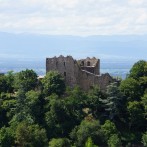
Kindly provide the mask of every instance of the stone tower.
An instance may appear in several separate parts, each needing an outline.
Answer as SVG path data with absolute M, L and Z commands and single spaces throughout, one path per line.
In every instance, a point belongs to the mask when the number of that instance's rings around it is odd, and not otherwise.
M 46 72 L 53 70 L 53 71 L 57 71 L 64 77 L 65 81 L 68 86 L 73 87 L 78 84 L 79 80 L 78 74 L 79 74 L 80 67 L 78 65 L 76 60 L 75 60 L 70 56 L 65 57 L 61 55 L 61 57 L 60 55 L 57 59 L 57 57 L 49 58 L 46 59 Z
M 88 57 L 85 59 L 78 60 L 78 64 L 80 65 L 81 69 L 87 71 L 96 75 L 100 75 L 100 59 L 96 59 L 95 57 L 91 58 Z

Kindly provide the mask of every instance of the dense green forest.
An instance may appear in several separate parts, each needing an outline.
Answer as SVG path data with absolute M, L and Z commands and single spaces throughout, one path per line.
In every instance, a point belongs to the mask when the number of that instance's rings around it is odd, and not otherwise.
M 118 82 L 112 83 L 108 86 L 106 91 L 100 91 L 99 87 L 96 85 L 87 92 L 83 91 L 77 86 L 73 89 L 66 87 L 63 79 L 59 73 L 54 71 L 50 72 L 42 79 L 38 79 L 36 73 L 32 70 L 25 70 L 17 73 L 9 72 L 5 75 L 0 75 L 0 147 L 75 147 L 122 147 L 144 146 L 147 147 L 147 68 L 147 62 L 142 60 L 141 60 L 134 64 L 125 80 L 121 80 Z

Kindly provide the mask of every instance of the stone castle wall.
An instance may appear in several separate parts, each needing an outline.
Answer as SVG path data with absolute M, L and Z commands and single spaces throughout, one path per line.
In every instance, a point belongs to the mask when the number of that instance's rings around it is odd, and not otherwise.
M 88 58 L 76 61 L 70 56 L 65 57 L 63 56 L 58 56 L 60 57 L 47 58 L 46 61 L 46 72 L 48 72 L 52 70 L 55 71 L 57 71 L 64 77 L 66 85 L 70 86 L 71 87 L 75 87 L 73 86 L 78 85 L 84 90 L 89 90 L 92 86 L 97 85 L 103 90 L 107 88 L 105 87 L 108 86 L 113 80 L 111 76 L 108 74 L 109 73 L 100 75 L 100 60 L 95 58 L 89 59 L 91 58 Z
M 113 79 L 108 73 L 100 75 L 95 75 L 91 73 L 84 71 L 82 71 L 80 77 L 81 77 L 80 80 L 80 85 L 79 83 L 80 87 L 81 87 L 85 90 L 87 91 L 88 90 L 95 85 L 99 86 L 101 90 L 105 90 L 108 85 L 115 80 L 113 80 Z

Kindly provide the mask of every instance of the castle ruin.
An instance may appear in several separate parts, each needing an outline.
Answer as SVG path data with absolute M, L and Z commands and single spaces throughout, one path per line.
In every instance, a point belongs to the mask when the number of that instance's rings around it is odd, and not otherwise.
M 79 85 L 84 91 L 88 90 L 94 86 L 94 85 L 98 85 L 99 86 L 101 90 L 105 90 L 108 85 L 115 80 L 108 74 L 108 73 L 100 75 L 100 60 L 95 58 L 96 57 L 91 58 L 87 57 L 86 59 L 76 60 L 75 60 L 70 56 L 65 57 L 61 55 L 62 56 L 50 58 L 46 58 L 46 72 L 53 71 L 58 71 L 64 78 L 66 85 L 70 87 L 75 87 L 73 86 Z

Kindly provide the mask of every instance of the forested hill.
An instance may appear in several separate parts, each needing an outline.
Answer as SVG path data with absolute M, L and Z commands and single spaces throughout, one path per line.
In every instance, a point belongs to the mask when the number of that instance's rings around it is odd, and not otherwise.
M 38 79 L 36 73 L 32 70 L 27 69 L 16 73 L 10 72 L 5 75 L 0 75 L 0 147 L 13 147 L 11 146 L 19 147 L 108 147 L 147 147 L 147 61 L 141 60 L 133 65 L 127 78 L 117 83 L 111 83 L 107 88 L 105 92 L 102 92 L 97 85 L 93 87 L 88 91 L 84 91 L 77 86 L 72 89 L 66 86 L 62 77 L 58 72 L 52 71 L 48 72 L 43 79 Z

